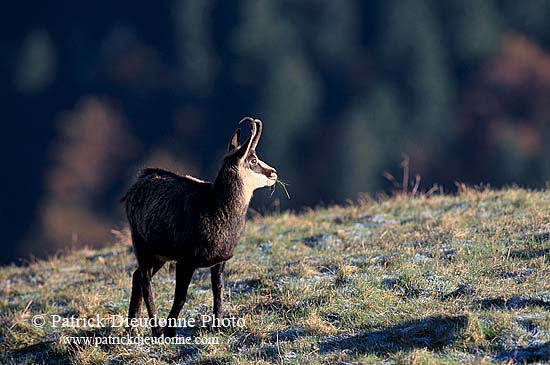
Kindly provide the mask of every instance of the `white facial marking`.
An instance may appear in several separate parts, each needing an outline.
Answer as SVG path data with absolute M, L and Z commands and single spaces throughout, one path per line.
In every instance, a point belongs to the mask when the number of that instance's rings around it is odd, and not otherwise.
M 245 198 L 248 203 L 251 198 L 254 191 L 259 188 L 272 186 L 276 183 L 277 175 L 274 173 L 269 177 L 261 173 L 257 173 L 250 168 L 246 167 L 241 170 L 243 173 L 242 179 L 244 183 L 244 188 Z M 257 163 L 263 170 L 270 171 L 274 170 L 273 168 L 261 160 L 257 159 Z

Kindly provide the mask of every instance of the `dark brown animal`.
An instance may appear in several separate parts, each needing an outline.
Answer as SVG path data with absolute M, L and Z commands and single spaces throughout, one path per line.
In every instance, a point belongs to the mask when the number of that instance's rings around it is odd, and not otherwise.
M 168 171 L 155 168 L 144 169 L 137 180 L 122 199 L 125 204 L 135 255 L 139 266 L 133 274 L 128 318 L 139 317 L 143 298 L 150 318 L 155 316 L 156 312 L 150 278 L 169 260 L 176 261 L 176 282 L 174 300 L 168 319 L 177 319 L 186 299 L 187 291 L 194 271 L 198 268 L 210 267 L 215 318 L 222 318 L 223 273 L 225 262 L 231 258 L 244 227 L 246 212 L 254 190 L 274 184 L 277 178 L 276 170 L 259 159 L 256 150 L 262 131 L 262 121 L 247 117 L 240 121 L 250 121 L 251 135 L 243 145 L 239 144 L 240 129 L 236 130 L 232 136 L 220 170 L 213 184 L 188 176 L 181 176 Z M 175 328 L 166 326 L 164 336 L 175 336 Z M 153 335 L 161 336 L 162 329 L 153 326 Z

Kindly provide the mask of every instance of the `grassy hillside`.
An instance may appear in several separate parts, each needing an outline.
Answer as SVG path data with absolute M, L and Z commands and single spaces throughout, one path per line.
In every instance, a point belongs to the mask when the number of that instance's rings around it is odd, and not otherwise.
M 113 314 L 126 315 L 130 292 L 130 276 L 136 264 L 129 243 L 123 236 L 113 247 L 97 251 L 83 250 L 47 261 L 39 261 L 27 267 L 0 267 L 0 363 L 27 364 L 55 363 L 102 364 L 146 363 L 151 364 L 196 363 L 203 364 L 256 363 L 304 364 L 309 363 L 415 363 L 542 363 L 550 360 L 550 193 L 511 189 L 499 191 L 464 190 L 459 196 L 397 197 L 379 202 L 367 201 L 345 207 L 314 210 L 299 215 L 285 214 L 251 220 L 233 259 L 226 266 L 226 289 L 224 295 L 226 315 L 245 319 L 245 326 L 216 330 L 208 328 L 182 328 L 177 334 L 194 338 L 217 337 L 220 344 L 204 345 L 102 345 L 66 344 L 62 336 L 123 336 L 122 328 L 54 328 L 48 319 L 53 314 L 69 317 L 107 317 Z M 209 270 L 197 271 L 180 318 L 197 318 L 212 311 Z M 166 265 L 153 280 L 159 317 L 166 316 L 170 308 L 174 287 L 174 268 Z M 44 328 L 34 327 L 31 322 L 33 316 L 42 314 L 47 318 Z M 144 328 L 136 334 L 150 335 Z

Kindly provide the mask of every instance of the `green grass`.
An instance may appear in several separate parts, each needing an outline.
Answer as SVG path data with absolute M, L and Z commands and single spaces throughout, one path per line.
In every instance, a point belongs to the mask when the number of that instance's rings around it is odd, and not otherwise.
M 219 345 L 65 345 L 60 336 L 96 336 L 121 335 L 125 332 L 119 328 L 98 329 L 33 327 L 30 319 L 37 314 L 87 317 L 126 314 L 130 291 L 131 274 L 136 266 L 129 241 L 121 236 L 109 249 L 76 251 L 47 261 L 37 261 L 26 267 L 7 266 L 0 269 L 0 364 L 124 364 L 128 363 L 161 364 L 187 363 L 210 364 L 246 363 L 251 364 L 333 364 L 340 363 L 437 364 L 550 362 L 550 192 L 509 189 L 498 191 L 465 189 L 457 196 L 400 196 L 379 201 L 366 200 L 349 206 L 313 210 L 298 215 L 286 213 L 251 220 L 233 258 L 226 266 L 226 286 L 224 300 L 226 315 L 244 318 L 245 328 L 183 330 L 182 335 L 219 337 Z M 212 310 L 209 270 L 198 270 L 193 280 L 180 318 L 197 317 Z M 167 264 L 153 279 L 159 316 L 166 316 L 170 308 L 174 287 L 174 268 Z M 136 334 L 149 335 L 145 328 Z

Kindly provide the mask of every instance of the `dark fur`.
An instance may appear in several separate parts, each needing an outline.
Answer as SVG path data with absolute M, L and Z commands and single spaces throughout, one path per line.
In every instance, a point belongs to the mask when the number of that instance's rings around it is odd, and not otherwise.
M 201 182 L 160 169 L 152 168 L 144 169 L 137 180 L 130 188 L 124 198 L 128 220 L 131 228 L 132 238 L 143 240 L 146 244 L 135 249 L 174 260 L 191 261 L 198 267 L 209 267 L 231 258 L 236 244 L 244 226 L 244 219 L 247 207 L 243 203 L 241 182 L 236 171 L 226 165 L 214 183 Z
M 177 318 L 186 298 L 187 289 L 195 269 L 202 267 L 211 267 L 212 287 L 214 298 L 214 313 L 218 318 L 222 317 L 221 299 L 223 288 L 223 272 L 225 261 L 231 258 L 245 224 L 245 216 L 248 203 L 244 201 L 243 184 L 237 170 L 242 147 L 225 157 L 222 167 L 214 183 L 196 181 L 161 169 L 149 168 L 142 171 L 139 177 L 122 199 L 125 204 L 135 252 L 139 267 L 133 274 L 132 293 L 129 310 L 129 317 L 134 318 L 139 315 L 143 297 L 150 318 L 156 313 L 150 281 L 152 276 L 169 260 L 177 260 L 176 273 L 176 286 L 173 305 L 168 318 Z M 164 334 L 172 337 L 175 333 L 175 329 L 167 327 Z M 161 328 L 153 328 L 153 335 L 160 335 Z M 230 149 L 237 149 L 236 144 L 232 142 Z

